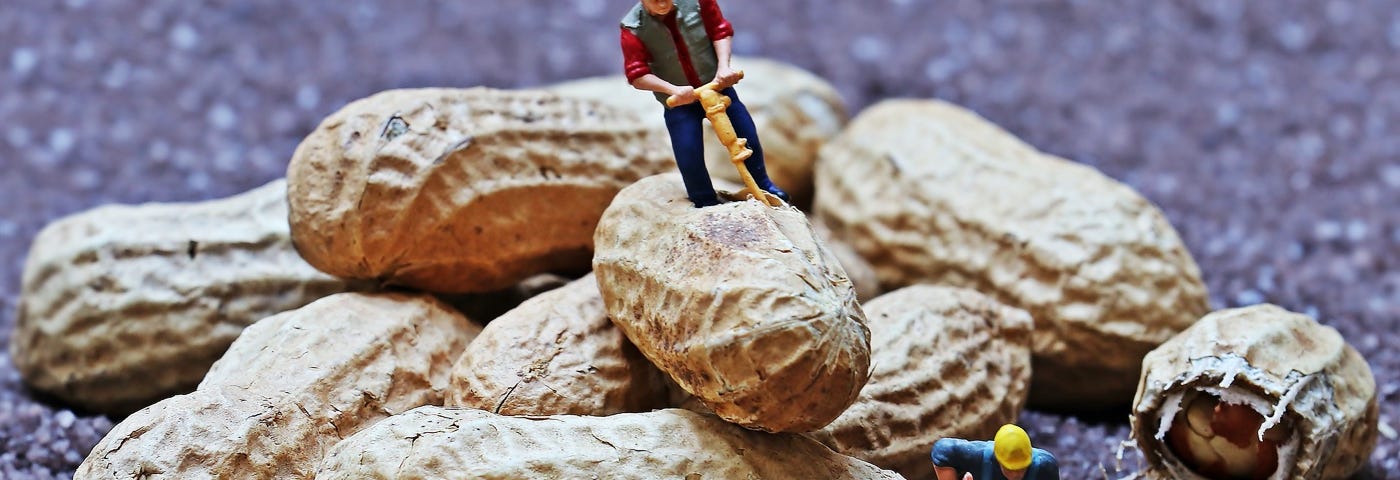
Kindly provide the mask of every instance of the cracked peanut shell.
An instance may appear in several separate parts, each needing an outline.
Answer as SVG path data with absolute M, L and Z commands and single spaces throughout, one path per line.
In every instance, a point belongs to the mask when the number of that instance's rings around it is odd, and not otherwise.
M 608 415 L 627 412 L 641 412 L 666 406 L 668 398 L 666 377 L 638 351 L 608 317 L 594 275 L 590 275 L 533 298 L 489 323 L 458 359 L 454 368 L 447 406 L 473 408 L 504 415 Z
M 316 478 L 329 480 L 379 478 L 414 479 L 537 479 L 575 478 L 774 479 L 897 479 L 903 477 L 850 457 L 835 453 L 819 443 L 797 434 L 769 434 L 747 430 L 711 416 L 675 409 L 597 417 L 578 416 L 516 417 L 495 415 L 481 410 L 423 407 L 387 419 L 338 444 L 321 465 Z
M 844 102 L 834 87 L 823 79 L 795 66 L 763 58 L 734 57 L 734 66 L 745 71 L 745 79 L 734 87 L 753 118 L 764 153 L 766 169 L 775 183 L 790 194 L 794 205 L 804 208 L 811 203 L 813 165 L 820 147 L 844 127 L 848 119 Z M 650 93 L 633 89 L 622 74 L 571 81 L 545 88 L 561 95 L 593 99 L 635 112 L 643 121 L 669 139 L 663 117 L 664 109 Z M 731 163 L 726 150 L 707 126 L 705 130 L 706 166 L 713 177 L 736 183 L 740 181 L 737 170 Z
M 664 139 L 629 112 L 592 101 L 562 97 L 539 91 L 505 91 L 479 88 L 392 90 L 354 102 L 325 119 L 297 148 L 288 170 L 291 230 L 298 251 L 316 268 L 345 278 L 366 278 L 445 294 L 501 290 L 531 275 L 548 271 L 588 270 L 595 224 L 613 196 L 623 187 L 647 175 L 675 168 Z
M 809 435 L 836 451 L 897 471 L 908 478 L 935 478 L 929 455 L 929 448 L 940 438 L 991 438 L 1002 425 L 1015 422 L 1027 396 L 1031 374 L 1031 318 L 1025 311 L 1007 306 L 972 290 L 928 285 L 917 285 L 893 291 L 864 304 L 871 333 L 872 374 L 856 402 L 831 424 Z
M 195 392 L 170 398 L 130 415 L 109 432 L 78 469 L 75 478 L 312 478 L 317 464 L 334 444 L 382 418 L 428 404 L 441 405 L 447 388 L 452 362 L 481 328 L 428 295 L 346 293 L 330 296 L 297 310 L 270 317 L 250 326 L 213 368 Z
M 595 274 L 610 317 L 649 360 L 720 417 L 749 428 L 773 432 L 804 432 L 822 427 L 842 413 L 855 399 L 867 379 L 870 353 L 869 330 L 851 284 L 838 262 L 817 237 L 803 213 L 791 207 L 768 207 L 755 200 L 731 202 L 699 209 L 689 201 L 678 174 L 651 176 L 623 190 L 605 213 L 596 234 Z
M 1082 410 L 1124 405 L 1130 402 L 1143 355 L 1192 323 L 1208 310 L 1208 299 L 1197 265 L 1170 224 L 1156 207 L 1133 190 L 1087 166 L 1044 154 L 970 111 L 936 100 L 885 101 L 866 110 L 838 137 L 824 147 L 817 165 L 816 216 L 874 266 L 884 288 L 890 289 L 921 282 L 971 288 L 1029 312 L 1037 324 L 1033 336 L 1035 373 L 1029 401 L 1033 406 Z
M 1167 439 L 1179 414 L 1185 414 L 1191 396 L 1210 395 L 1225 404 L 1244 405 L 1264 418 L 1257 431 L 1249 431 L 1246 440 L 1275 439 L 1277 468 L 1269 479 L 1347 479 L 1368 461 L 1378 436 L 1378 408 L 1375 378 L 1365 359 L 1332 328 L 1324 326 L 1307 316 L 1267 304 L 1213 312 L 1146 356 L 1131 419 L 1133 434 L 1147 462 L 1147 479 L 1201 479 L 1179 455 L 1195 455 L 1170 449 Z M 1226 436 L 1239 432 L 1215 431 L 1191 421 L 1193 429 Z
M 324 274 L 305 262 L 292 247 L 287 219 L 286 182 L 278 180 L 237 196 L 205 202 L 104 206 L 55 221 L 37 234 L 24 269 L 17 321 L 9 346 L 16 368 L 31 387 L 83 408 L 112 415 L 125 415 L 166 397 L 191 390 L 246 326 L 269 315 L 297 308 L 329 294 L 371 286 L 366 282 L 349 282 Z

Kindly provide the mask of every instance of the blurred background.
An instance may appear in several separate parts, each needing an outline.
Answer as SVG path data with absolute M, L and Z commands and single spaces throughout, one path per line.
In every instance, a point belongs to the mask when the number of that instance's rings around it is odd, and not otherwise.
M 1400 413 L 1400 189 L 1400 2 L 1389 0 L 1150 1 L 1028 0 L 876 0 L 836 2 L 720 0 L 735 29 L 735 52 L 793 63 L 826 78 L 842 93 L 852 113 L 888 97 L 937 97 L 967 106 L 1046 152 L 1089 164 L 1137 189 L 1165 211 L 1201 266 L 1216 308 L 1269 302 L 1314 316 L 1338 329 L 1369 361 L 1377 377 L 1383 434 L 1364 478 L 1400 478 L 1400 444 L 1394 429 Z M 114 421 L 36 400 L 25 391 L 4 349 L 13 325 L 23 261 L 34 234 L 49 221 L 105 203 L 197 200 L 229 196 L 283 175 L 294 146 L 324 117 L 350 101 L 391 87 L 530 87 L 579 77 L 621 74 L 617 20 L 635 0 L 319 0 L 273 1 L 0 0 L 0 478 L 67 478 Z M 1058 454 L 1064 478 L 1120 478 L 1135 467 L 1136 453 L 1116 454 L 1128 435 L 1126 410 L 1086 419 L 1028 411 L 1021 420 L 1037 445 Z

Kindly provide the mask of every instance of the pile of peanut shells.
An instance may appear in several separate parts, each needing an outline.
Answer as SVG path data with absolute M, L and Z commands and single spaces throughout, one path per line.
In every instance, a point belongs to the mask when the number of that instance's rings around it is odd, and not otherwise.
M 749 73 L 741 88 L 761 132 L 770 172 L 797 206 L 769 207 L 731 192 L 721 206 L 694 209 L 675 171 L 658 104 L 617 77 L 590 79 L 533 91 L 432 89 L 388 91 L 350 104 L 327 118 L 298 147 L 284 179 L 232 198 L 199 203 L 103 207 L 56 221 L 37 236 L 25 267 L 20 310 L 10 351 L 30 387 L 87 409 L 125 417 L 89 455 L 74 478 L 563 478 L 590 477 L 777 478 L 930 478 L 929 447 L 943 437 L 986 439 L 1026 406 L 1089 411 L 1131 405 L 1133 431 L 1151 478 L 1343 478 L 1362 466 L 1377 439 L 1376 387 L 1367 363 L 1331 327 L 1269 305 L 1211 312 L 1198 267 L 1160 211 L 1132 189 L 1085 166 L 1044 154 L 963 108 L 932 100 L 883 101 L 849 120 L 832 86 L 794 67 L 757 59 L 737 60 Z M 733 181 L 735 171 L 714 142 L 707 147 L 712 175 Z

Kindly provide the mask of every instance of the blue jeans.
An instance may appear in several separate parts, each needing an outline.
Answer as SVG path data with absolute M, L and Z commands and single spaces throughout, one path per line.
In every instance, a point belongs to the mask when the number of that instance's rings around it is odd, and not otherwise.
M 668 108 L 665 112 L 665 120 L 671 139 L 678 168 L 682 174 L 689 199 L 698 207 L 718 204 L 718 199 L 705 164 L 703 121 L 705 117 L 704 108 L 697 102 L 675 108 Z M 766 172 L 762 147 L 753 121 L 746 107 L 738 98 L 733 87 L 719 91 L 731 99 L 732 103 L 727 112 L 738 137 L 747 139 L 749 147 L 754 154 L 745 162 L 745 166 L 759 188 L 772 191 L 773 185 Z

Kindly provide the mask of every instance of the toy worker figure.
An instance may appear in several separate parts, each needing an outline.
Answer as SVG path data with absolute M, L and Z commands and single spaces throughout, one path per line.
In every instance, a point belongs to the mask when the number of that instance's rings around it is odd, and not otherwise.
M 716 0 L 642 0 L 621 19 L 621 41 L 626 77 L 634 88 L 653 92 L 664 107 L 668 96 L 677 96 L 681 102 L 676 108 L 667 108 L 664 115 L 678 166 L 683 176 L 689 199 L 699 208 L 719 203 L 704 161 L 703 122 L 705 115 L 694 89 L 717 79 L 730 86 L 740 78 L 730 64 L 733 28 L 723 16 Z M 746 138 L 753 154 L 744 164 L 758 187 L 788 202 L 788 195 L 773 184 L 766 173 L 762 148 L 752 118 L 732 87 L 719 91 L 733 101 L 727 112 L 739 137 Z
M 970 477 L 974 480 L 1059 480 L 1058 467 L 1052 454 L 1040 449 L 1033 449 L 1026 431 L 1015 425 L 1007 424 L 1000 428 L 993 441 L 972 441 L 945 438 L 938 441 L 933 446 L 931 454 L 938 480 L 964 480 Z

